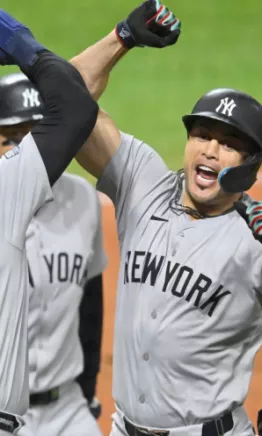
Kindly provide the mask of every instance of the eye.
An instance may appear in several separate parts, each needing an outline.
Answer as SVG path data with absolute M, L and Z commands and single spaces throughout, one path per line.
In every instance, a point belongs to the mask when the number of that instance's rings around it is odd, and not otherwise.
M 231 144 L 230 146 L 230 143 L 222 143 L 223 148 L 226 150 L 230 151 L 234 150 L 234 148 Z
M 199 139 L 203 141 L 207 141 L 210 140 L 210 136 L 206 133 L 200 133 L 198 136 Z
M 201 129 L 196 128 L 192 130 L 191 135 L 192 136 L 196 138 L 200 141 L 208 141 L 210 140 L 210 136 L 209 132 L 205 131 Z

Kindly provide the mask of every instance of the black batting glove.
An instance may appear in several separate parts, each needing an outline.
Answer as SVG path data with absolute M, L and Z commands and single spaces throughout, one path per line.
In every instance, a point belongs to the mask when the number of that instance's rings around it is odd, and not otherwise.
M 246 222 L 248 226 L 252 232 L 255 239 L 262 243 L 262 202 L 253 201 L 248 207 L 244 205 L 241 201 L 234 202 L 234 206 L 237 211 L 240 215 Z
M 147 0 L 129 14 L 126 20 L 123 21 L 116 26 L 116 34 L 121 43 L 125 48 L 130 49 L 134 47 L 148 47 L 163 48 L 175 44 L 180 34 L 181 23 L 169 9 L 158 0 Z
M 100 402 L 96 396 L 94 396 L 91 401 L 88 402 L 88 406 L 91 413 L 97 421 L 99 418 L 102 412 L 102 406 Z

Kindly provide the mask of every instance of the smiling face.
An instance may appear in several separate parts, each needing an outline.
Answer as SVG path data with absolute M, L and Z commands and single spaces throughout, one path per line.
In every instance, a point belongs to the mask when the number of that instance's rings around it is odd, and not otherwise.
M 252 149 L 252 145 L 247 141 L 245 137 L 234 128 L 229 125 L 215 120 L 199 118 L 193 125 L 189 133 L 189 137 L 186 145 L 184 161 L 185 177 L 185 196 L 184 203 L 206 213 L 221 213 L 232 205 L 241 194 L 227 194 L 221 189 L 218 180 L 218 175 L 221 170 L 230 166 L 237 166 L 242 164 Z

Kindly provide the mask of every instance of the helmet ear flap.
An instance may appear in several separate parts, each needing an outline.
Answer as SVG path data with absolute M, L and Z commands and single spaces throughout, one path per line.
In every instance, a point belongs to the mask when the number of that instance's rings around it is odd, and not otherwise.
M 218 178 L 220 185 L 225 192 L 230 193 L 240 193 L 249 190 L 255 182 L 257 177 L 257 173 L 261 165 L 262 161 L 262 153 L 258 153 L 252 156 L 248 156 L 244 163 L 238 166 L 225 168 L 219 173 Z

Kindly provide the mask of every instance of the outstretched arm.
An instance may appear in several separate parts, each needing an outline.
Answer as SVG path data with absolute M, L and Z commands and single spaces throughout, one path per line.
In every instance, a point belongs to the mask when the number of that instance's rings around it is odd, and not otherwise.
M 102 95 L 106 88 L 111 70 L 128 51 L 120 42 L 117 37 L 114 31 L 107 36 L 71 60 L 71 63 L 78 69 L 85 81 L 92 96 L 97 100 Z M 97 121 L 93 134 L 78 154 L 76 158 L 81 166 L 94 176 L 98 178 L 110 159 L 116 151 L 120 143 L 120 133 L 110 116 L 103 111 L 99 110 Z
M 174 44 L 178 39 L 180 32 L 180 21 L 163 5 L 157 0 L 147 0 L 130 14 L 126 20 L 118 24 L 113 32 L 71 60 L 73 64 L 80 72 L 85 81 L 92 96 L 97 99 L 101 96 L 107 85 L 110 73 L 112 69 L 123 56 L 129 52 L 131 48 L 144 46 L 162 48 Z M 104 111 L 100 110 L 96 124 L 91 136 L 77 156 L 77 159 L 81 166 L 94 176 L 99 178 L 107 164 L 119 147 L 121 139 L 119 131 L 112 119 Z

